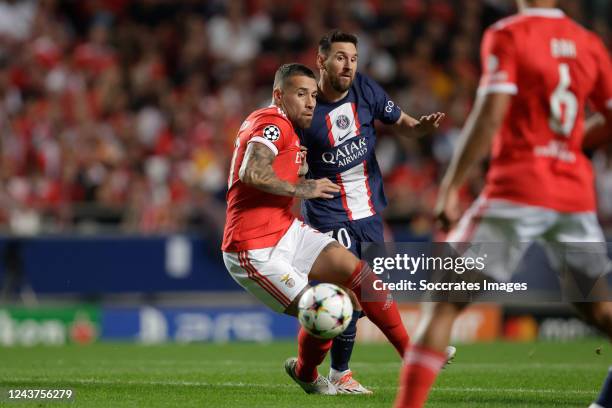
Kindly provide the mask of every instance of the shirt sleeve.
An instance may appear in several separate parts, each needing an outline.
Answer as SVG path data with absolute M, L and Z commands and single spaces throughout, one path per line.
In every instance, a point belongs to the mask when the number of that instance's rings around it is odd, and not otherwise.
M 518 90 L 516 69 L 517 61 L 516 49 L 513 38 L 511 33 L 506 30 L 492 29 L 488 29 L 484 35 L 481 46 L 481 62 L 482 74 L 479 85 L 478 94 L 496 93 L 517 94 Z
M 386 124 L 393 124 L 398 121 L 401 114 L 401 110 L 382 88 L 378 83 L 363 74 L 362 76 L 364 95 L 367 99 L 370 105 L 374 107 L 374 117 L 382 122 Z
M 266 145 L 274 153 L 275 157 L 280 151 L 284 149 L 287 142 L 290 138 L 288 126 L 285 120 L 279 116 L 271 115 L 267 115 L 257 120 L 253 127 L 251 134 L 252 135 L 248 142 L 248 143 L 255 142 Z
M 596 47 L 598 66 L 598 75 L 593 90 L 589 96 L 589 99 L 593 106 L 596 110 L 603 113 L 607 110 L 612 110 L 612 65 L 609 54 L 605 46 L 597 36 L 594 40 Z

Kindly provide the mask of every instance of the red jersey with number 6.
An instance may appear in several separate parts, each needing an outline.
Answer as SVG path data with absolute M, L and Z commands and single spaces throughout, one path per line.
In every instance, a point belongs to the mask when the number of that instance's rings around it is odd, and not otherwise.
M 583 139 L 585 110 L 587 103 L 597 112 L 612 108 L 612 68 L 608 51 L 598 37 L 568 18 L 558 9 L 537 9 L 533 8 L 511 17 L 504 19 L 487 29 L 482 42 L 481 54 L 483 74 L 478 93 L 508 93 L 514 95 L 500 131 L 493 141 L 491 163 L 484 192 L 485 197 L 510 200 L 524 204 L 544 207 L 563 212 L 595 211 L 595 195 L 591 165 L 581 148 Z
M 226 221 L 222 246 L 223 251 L 234 252 L 275 246 L 288 229 L 295 218 L 291 211 L 293 197 L 280 196 L 264 192 L 244 184 L 238 179 L 248 143 L 262 143 L 276 155 L 272 167 L 278 178 L 293 183 L 297 182 L 301 161 L 299 140 L 291 123 L 280 108 L 273 106 L 253 112 L 243 123 L 238 134 L 232 159 L 228 184 Z

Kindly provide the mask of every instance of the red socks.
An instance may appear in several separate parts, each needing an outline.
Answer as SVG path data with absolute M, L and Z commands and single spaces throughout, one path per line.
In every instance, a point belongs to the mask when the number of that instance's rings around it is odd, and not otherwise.
M 393 300 L 388 291 L 380 291 L 373 288 L 374 281 L 378 279 L 366 262 L 360 261 L 357 267 L 345 285 L 355 293 L 367 317 L 381 330 L 396 349 L 402 357 L 409 343 L 409 337 L 401 320 L 397 305 Z M 365 296 L 366 300 L 362 300 Z
M 298 338 L 298 360 L 296 368 L 296 376 L 302 381 L 307 382 L 311 382 L 315 381 L 318 375 L 317 366 L 321 364 L 332 345 L 332 340 L 319 339 L 307 333 L 304 329 L 300 327 Z
M 422 408 L 426 401 L 430 390 L 435 380 L 438 373 L 446 361 L 446 354 L 432 350 L 420 345 L 414 345 L 405 354 L 400 380 L 398 393 L 394 407 L 397 408 Z

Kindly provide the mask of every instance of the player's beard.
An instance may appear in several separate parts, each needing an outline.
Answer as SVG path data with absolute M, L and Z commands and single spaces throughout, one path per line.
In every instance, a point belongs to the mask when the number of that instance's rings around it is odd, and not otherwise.
M 335 76 L 331 75 L 330 76 L 330 83 L 333 89 L 338 92 L 341 93 L 345 92 L 349 89 L 352 84 L 352 79 L 349 80 L 345 85 L 340 81 L 341 77 L 340 75 Z
M 306 117 L 302 116 L 296 121 L 297 123 L 299 128 L 303 129 L 307 129 L 311 126 L 312 120 L 313 119 L 311 115 L 311 117 Z

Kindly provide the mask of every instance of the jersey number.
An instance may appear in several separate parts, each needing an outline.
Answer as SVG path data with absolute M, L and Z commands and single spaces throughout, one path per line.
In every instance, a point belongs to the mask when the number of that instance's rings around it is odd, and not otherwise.
M 550 97 L 550 110 L 549 125 L 553 132 L 569 137 L 571 135 L 575 122 L 578 110 L 578 103 L 576 97 L 569 88 L 571 84 L 571 79 L 569 67 L 566 63 L 559 63 L 559 83 Z
M 350 249 L 352 243 L 351 240 L 350 236 L 346 228 L 340 228 L 337 232 L 337 241 L 343 246 L 348 249 Z
M 349 234 L 346 228 L 341 228 L 336 231 L 332 230 L 330 230 L 324 234 L 330 237 L 333 239 L 335 234 L 335 239 L 344 247 L 348 249 L 350 249 L 352 242 Z

